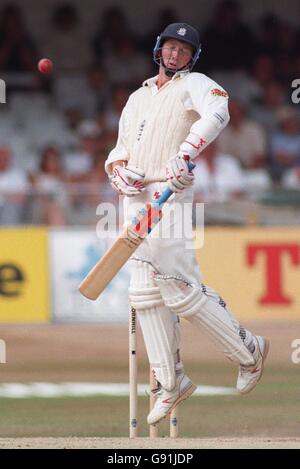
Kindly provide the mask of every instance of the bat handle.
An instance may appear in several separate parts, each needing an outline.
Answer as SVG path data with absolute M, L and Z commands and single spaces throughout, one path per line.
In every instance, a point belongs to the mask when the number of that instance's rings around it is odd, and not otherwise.
M 166 188 L 160 196 L 153 204 L 156 208 L 158 208 L 162 206 L 168 199 L 173 193 L 173 192 L 170 188 Z M 191 172 L 195 167 L 195 164 L 189 161 L 188 163 L 188 167 Z

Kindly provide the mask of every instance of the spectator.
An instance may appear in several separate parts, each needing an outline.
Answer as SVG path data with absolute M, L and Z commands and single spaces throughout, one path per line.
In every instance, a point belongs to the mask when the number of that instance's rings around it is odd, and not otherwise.
M 271 171 L 273 176 L 276 181 L 280 180 L 285 171 L 300 164 L 300 136 L 299 115 L 291 107 L 283 107 L 277 112 L 278 126 L 278 130 L 272 133 L 270 142 L 271 160 Z
M 105 126 L 110 133 L 114 136 L 118 130 L 119 120 L 123 109 L 128 99 L 129 95 L 129 89 L 125 86 L 117 86 L 113 89 L 111 102 L 104 116 Z
M 65 110 L 64 115 L 66 122 L 67 127 L 72 133 L 76 133 L 79 126 L 83 120 L 83 116 L 81 110 L 75 107 L 72 107 Z
M 37 60 L 37 52 L 33 40 L 27 31 L 24 22 L 21 11 L 17 5 L 9 4 L 2 9 L 0 20 L 0 70 L 7 72 L 30 72 L 35 69 Z
M 211 74 L 214 80 L 218 83 L 222 83 L 222 87 L 225 88 L 231 98 L 241 101 L 250 105 L 256 102 L 261 99 L 262 91 L 261 87 L 253 77 L 247 72 L 242 70 L 230 71 L 219 70 Z
M 101 27 L 97 31 L 94 38 L 93 43 L 93 47 L 96 59 L 99 60 L 103 59 L 104 54 L 109 55 L 125 37 L 131 37 L 132 35 L 126 17 L 122 8 L 117 6 L 113 6 L 106 9 L 103 14 Z
M 264 127 L 268 134 L 276 129 L 277 125 L 277 119 L 276 114 L 277 110 L 287 102 L 287 97 L 283 87 L 279 81 L 272 80 L 263 90 L 262 100 L 256 104 L 252 105 L 250 115 L 253 120 L 258 123 Z
M 152 63 L 143 53 L 139 52 L 132 37 L 126 36 L 116 43 L 112 51 L 104 54 L 104 65 L 110 82 L 114 85 L 124 85 L 132 87 L 140 86 L 144 79 L 151 74 L 152 68 Z
M 29 184 L 25 172 L 13 167 L 11 151 L 9 147 L 0 147 L 0 225 L 14 225 L 19 224 L 23 221 L 24 215 L 25 204 L 27 200 L 27 192 L 29 188 Z
M 49 32 L 50 37 L 45 38 L 43 53 L 55 62 L 55 72 L 81 72 L 91 61 L 92 56 L 88 40 L 85 36 L 85 31 L 81 28 L 80 19 L 77 9 L 74 5 L 66 3 L 55 8 L 52 17 L 52 27 Z
M 295 167 L 287 170 L 285 172 L 283 175 L 281 185 L 283 189 L 292 190 L 296 190 L 300 191 L 300 164 L 297 164 Z
M 94 160 L 103 149 L 105 139 L 102 139 L 103 135 L 102 131 L 96 121 L 90 120 L 86 120 L 81 122 L 77 130 L 79 141 L 79 147 L 78 151 L 67 153 L 64 158 L 64 167 L 67 179 L 70 182 L 81 182 L 86 180 L 86 176 L 92 169 Z
M 290 82 L 296 77 L 295 72 L 295 62 L 299 55 L 299 50 L 297 34 L 296 29 L 291 25 L 287 23 L 281 23 L 278 33 L 278 48 L 275 60 L 278 78 L 282 81 L 282 83 Z
M 87 179 L 86 180 L 92 183 L 96 183 L 98 186 L 98 190 L 105 186 L 107 183 L 109 187 L 111 187 L 104 168 L 104 164 L 107 157 L 107 154 L 103 152 L 104 153 L 100 153 L 94 157 L 91 172 L 87 175 Z M 116 191 L 111 191 L 114 192 Z
M 265 13 L 259 23 L 257 35 L 257 49 L 260 53 L 273 58 L 275 57 L 278 51 L 278 47 L 279 31 L 280 22 L 277 16 L 272 13 Z
M 234 197 L 239 196 L 245 191 L 245 181 L 243 171 L 237 160 L 231 155 L 221 153 L 218 149 L 216 142 L 213 142 L 206 148 L 196 160 L 196 168 L 194 169 L 195 179 L 194 183 L 196 198 L 201 201 L 206 202 L 222 202 Z
M 261 96 L 264 89 L 268 86 L 270 82 L 276 79 L 275 69 L 275 65 L 273 60 L 270 56 L 263 54 L 259 54 L 255 59 L 252 67 L 250 72 L 252 77 L 260 88 L 261 90 Z
M 153 50 L 155 43 L 157 39 L 158 32 L 162 32 L 167 25 L 181 21 L 180 20 L 176 12 L 173 8 L 165 7 L 158 14 L 158 21 L 155 27 L 140 40 L 140 47 L 149 58 Z
M 248 118 L 246 114 L 246 110 L 242 103 L 236 100 L 230 100 L 229 105 L 230 120 L 229 124 L 222 133 L 218 140 L 221 152 L 223 153 L 232 155 L 237 158 L 245 169 L 252 169 L 263 168 L 266 163 L 266 135 L 262 126 Z
M 104 168 L 104 164 L 107 157 L 106 153 L 102 152 L 97 155 L 94 159 L 91 171 L 87 174 L 85 178 L 87 192 L 86 203 L 91 207 L 95 207 L 101 202 L 107 201 L 110 202 L 116 201 L 117 203 L 118 197 L 117 192 L 113 190 L 111 185 L 108 180 L 107 175 Z
M 66 223 L 65 209 L 66 211 L 66 193 L 63 184 L 64 178 L 61 161 L 61 156 L 56 147 L 48 146 L 43 149 L 39 166 L 39 170 L 31 175 L 31 179 L 32 185 L 35 191 L 35 195 L 33 205 L 33 212 L 39 223 L 45 224 L 51 226 L 64 226 Z
M 110 84 L 107 77 L 107 73 L 104 71 L 103 67 L 96 63 L 94 63 L 88 67 L 84 74 L 75 74 L 71 76 L 68 74 L 62 74 L 56 78 L 53 87 L 55 99 L 57 107 L 63 111 L 71 109 L 76 109 L 80 111 L 86 119 L 94 119 L 97 112 L 105 110 L 110 94 Z
M 97 113 L 104 112 L 107 107 L 109 101 L 110 95 L 110 83 L 108 80 L 107 74 L 104 70 L 98 63 L 94 63 L 87 69 L 84 91 L 84 102 L 82 107 L 84 114 L 85 118 L 92 119 L 96 117 Z
M 233 0 L 224 0 L 217 4 L 212 24 L 210 24 L 204 33 L 203 38 L 203 49 L 200 66 L 205 68 L 205 70 L 214 70 L 218 69 L 231 70 L 239 68 L 248 69 L 252 62 L 255 50 L 255 44 L 253 36 L 249 29 L 241 20 L 241 13 L 239 4 Z
M 64 118 L 63 120 L 62 131 L 63 141 L 59 141 L 59 146 L 65 151 L 72 151 L 75 149 L 77 149 L 80 143 L 80 139 L 77 130 L 84 119 L 83 118 L 82 110 L 78 108 L 74 107 L 66 108 L 63 115 Z
M 234 156 L 222 154 L 218 149 L 217 141 L 209 144 L 207 148 L 196 158 L 196 168 L 194 169 L 195 179 L 194 185 L 195 189 L 196 197 L 198 201 L 209 202 L 222 202 L 231 198 L 239 196 L 245 191 L 245 182 L 242 168 Z
M 295 68 L 295 77 L 299 78 L 300 76 L 300 53 L 297 59 L 296 57 L 294 64 Z

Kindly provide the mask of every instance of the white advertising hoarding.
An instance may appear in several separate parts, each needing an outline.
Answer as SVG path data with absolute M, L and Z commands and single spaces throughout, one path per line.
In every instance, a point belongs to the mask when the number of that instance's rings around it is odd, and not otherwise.
M 96 301 L 88 300 L 79 293 L 78 286 L 86 275 L 113 242 L 112 236 L 106 236 L 99 239 L 92 230 L 55 230 L 50 233 L 50 243 L 49 250 L 51 283 L 52 311 L 52 318 L 56 322 L 128 322 L 128 306 L 129 266 L 125 265 Z

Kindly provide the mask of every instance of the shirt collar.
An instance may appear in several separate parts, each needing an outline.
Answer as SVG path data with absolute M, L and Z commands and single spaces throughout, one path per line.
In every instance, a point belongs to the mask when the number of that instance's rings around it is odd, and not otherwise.
M 144 81 L 142 85 L 144 86 L 153 87 L 151 86 L 156 86 L 159 74 L 155 76 L 150 78 Z M 189 73 L 189 70 L 183 70 L 185 71 L 180 71 L 176 72 L 170 81 L 174 81 L 175 79 L 184 77 L 185 76 Z

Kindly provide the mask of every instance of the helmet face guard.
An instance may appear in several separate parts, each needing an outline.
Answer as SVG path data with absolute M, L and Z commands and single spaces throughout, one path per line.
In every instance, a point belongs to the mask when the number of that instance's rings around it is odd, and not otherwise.
M 187 70 L 191 71 L 199 58 L 201 51 L 201 45 L 198 32 L 194 28 L 190 26 L 185 23 L 173 23 L 166 27 L 165 29 L 157 39 L 153 52 L 153 59 L 156 64 L 163 66 L 168 76 L 172 76 L 177 72 L 182 70 Z M 182 68 L 177 70 L 170 69 L 163 63 L 161 55 L 161 51 L 163 44 L 167 39 L 175 39 L 188 44 L 192 45 L 193 49 L 193 55 L 189 63 Z

